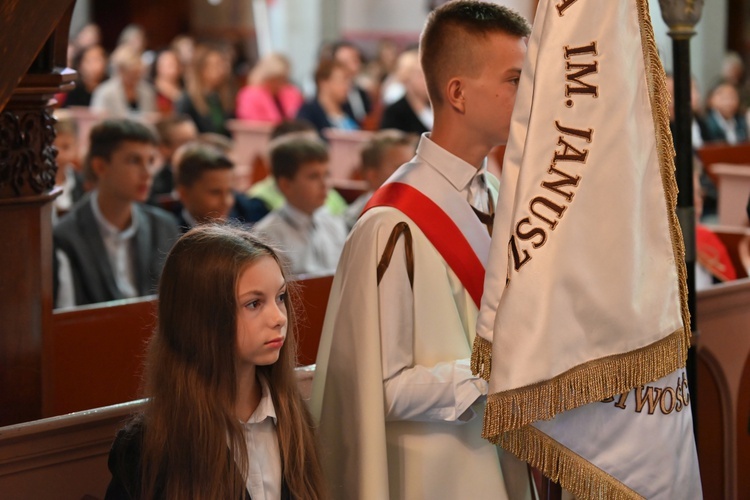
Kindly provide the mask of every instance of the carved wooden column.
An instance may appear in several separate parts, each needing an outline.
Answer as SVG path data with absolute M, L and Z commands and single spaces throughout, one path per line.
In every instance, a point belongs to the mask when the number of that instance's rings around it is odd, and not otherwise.
M 43 339 L 50 329 L 52 316 L 52 201 L 59 193 L 53 190 L 56 170 L 56 151 L 53 146 L 55 134 L 51 107 L 55 94 L 72 88 L 75 72 L 65 69 L 68 32 L 74 1 L 59 0 L 55 2 L 41 1 L 51 9 L 40 12 L 41 18 L 26 19 L 23 25 L 3 25 L 5 30 L 15 30 L 15 36 L 29 41 L 26 53 L 20 51 L 5 57 L 18 58 L 27 57 L 25 67 L 30 67 L 18 80 L 18 75 L 1 74 L 5 87 L 12 78 L 15 89 L 0 114 L 0 426 L 40 418 L 42 414 L 42 389 Z M 12 18 L 13 11 L 1 13 Z

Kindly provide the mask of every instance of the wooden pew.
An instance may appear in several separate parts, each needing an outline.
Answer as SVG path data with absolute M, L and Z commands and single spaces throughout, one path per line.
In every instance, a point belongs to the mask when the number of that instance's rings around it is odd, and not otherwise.
M 107 463 L 108 453 L 117 431 L 130 416 L 142 409 L 145 400 L 136 400 L 114 405 L 0 428 L 0 497 L 4 500 L 19 500 L 49 498 L 80 499 L 90 500 L 103 498 L 110 479 Z M 305 400 L 310 398 L 314 367 L 306 366 L 296 368 L 298 386 Z
M 750 160 L 745 164 L 739 164 L 717 163 L 712 165 L 712 172 L 717 180 L 718 196 L 718 209 L 719 223 L 728 226 L 737 226 L 746 227 L 749 223 L 746 209 L 750 192 Z
M 262 171 L 260 167 L 264 166 L 268 163 L 265 159 L 271 134 L 274 125 L 268 123 L 243 120 L 228 120 L 227 129 L 231 132 L 233 140 L 233 149 L 230 156 L 235 163 L 235 174 L 236 182 L 235 189 L 242 192 L 246 191 L 252 183 L 262 179 L 267 172 L 267 168 Z
M 350 131 L 334 129 L 324 129 L 323 134 L 329 144 L 330 168 L 331 179 L 335 181 L 351 179 L 361 162 L 360 152 L 363 146 L 372 136 L 374 132 L 366 131 Z
M 50 498 L 61 499 L 103 498 L 110 476 L 107 466 L 107 457 L 114 437 L 124 420 L 143 406 L 143 401 L 133 401 L 127 403 L 0 428 L 0 496 L 7 500 L 20 500 Z
M 302 277 L 295 282 L 299 298 L 297 311 L 298 327 L 298 366 L 312 365 L 316 362 L 317 352 L 328 300 L 333 279 L 332 275 L 313 277 Z
M 748 356 L 745 363 L 742 373 L 738 397 L 737 398 L 737 408 L 735 425 L 737 440 L 737 471 L 741 471 L 738 478 L 737 491 L 746 498 L 750 497 L 750 466 L 750 356 Z
M 750 165 L 750 142 L 735 145 L 721 144 L 711 144 L 705 145 L 695 151 L 701 161 L 706 172 L 718 187 L 718 180 L 713 170 L 713 165 L 721 163 Z
M 747 498 L 750 482 L 747 472 L 750 443 L 750 438 L 747 434 L 750 415 L 750 371 L 748 364 L 750 353 L 750 277 L 718 285 L 697 293 L 698 349 L 699 355 L 698 374 L 705 378 L 699 381 L 697 391 L 699 460 L 705 468 L 704 494 L 706 498 Z M 717 458 L 723 463 L 723 470 L 717 470 Z M 717 433 L 716 425 L 721 425 L 721 431 Z M 720 492 L 716 491 L 717 484 L 721 485 Z
M 52 336 L 44 340 L 42 408 L 46 417 L 134 400 L 139 394 L 145 348 L 155 326 L 157 301 L 155 296 L 78 307 L 56 311 L 53 315 Z M 299 293 L 298 365 L 306 365 L 315 363 L 320 335 L 333 276 L 305 277 L 297 281 Z
M 43 340 L 43 416 L 52 416 L 125 402 L 136 399 L 139 389 L 144 349 L 155 325 L 157 303 L 155 296 L 76 307 L 53 312 L 52 337 Z

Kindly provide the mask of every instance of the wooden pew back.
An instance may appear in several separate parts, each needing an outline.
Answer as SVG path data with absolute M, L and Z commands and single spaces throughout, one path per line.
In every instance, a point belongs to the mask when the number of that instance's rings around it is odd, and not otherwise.
M 43 384 L 43 414 L 47 417 L 134 400 L 139 394 L 146 345 L 156 325 L 157 298 L 150 297 L 78 307 L 53 313 L 52 336 L 44 341 Z M 299 292 L 298 365 L 314 364 L 333 276 L 307 277 L 297 281 Z
M 718 211 L 719 221 L 722 225 L 743 227 L 748 226 L 748 218 L 746 208 L 750 194 L 750 161 L 746 164 L 737 164 L 717 163 L 712 166 L 712 170 L 718 181 Z
M 19 500 L 49 498 L 57 498 L 90 500 L 103 498 L 110 479 L 107 463 L 108 454 L 116 433 L 130 416 L 143 409 L 144 400 L 137 400 L 107 407 L 84 411 L 0 428 L 0 497 L 4 500 Z M 298 367 L 296 371 L 297 383 L 303 398 L 309 400 L 314 372 L 313 367 Z
M 738 145 L 718 144 L 711 144 L 705 145 L 696 151 L 703 165 L 706 172 L 718 187 L 718 180 L 713 170 L 713 165 L 720 163 L 737 164 L 750 165 L 750 143 L 736 144 Z
M 361 162 L 360 152 L 364 144 L 371 139 L 373 132 L 367 131 L 349 131 L 333 129 L 325 129 L 323 133 L 329 144 L 330 169 L 331 179 L 335 181 L 352 179 Z
M 127 403 L 0 428 L 0 490 L 2 498 L 9 500 L 19 500 L 49 498 L 81 499 L 86 498 L 103 498 L 110 476 L 107 466 L 107 458 L 114 436 L 125 420 L 142 406 L 142 400 Z
M 228 120 L 227 129 L 231 132 L 233 141 L 233 149 L 230 155 L 235 164 L 235 176 L 236 182 L 235 189 L 244 192 L 255 182 L 263 178 L 268 169 L 262 169 L 267 163 L 265 159 L 267 152 L 273 125 L 268 123 L 243 120 Z
M 738 432 L 744 424 L 746 433 L 748 421 L 740 421 L 748 411 L 747 400 L 750 389 L 750 371 L 746 367 L 750 352 L 750 277 L 718 285 L 697 293 L 697 319 L 698 325 L 699 375 L 711 374 L 711 381 L 699 381 L 697 391 L 699 459 L 707 465 L 705 474 L 712 474 L 711 478 L 704 486 L 705 498 L 746 498 L 747 489 L 743 490 L 739 486 L 747 483 L 745 470 L 739 468 L 740 458 L 748 454 L 740 447 L 749 442 L 747 436 Z M 724 468 L 721 475 L 723 495 L 719 497 L 705 488 L 715 479 L 715 459 L 717 455 L 723 456 Z M 722 422 L 721 443 L 711 442 L 711 436 L 715 436 L 717 422 Z M 704 399 L 700 390 L 707 394 Z
M 313 365 L 316 361 L 317 353 L 333 277 L 327 276 L 303 278 L 296 281 L 299 293 L 298 322 L 298 366 Z
M 44 340 L 43 385 L 43 413 L 46 417 L 116 404 L 136 399 L 140 384 L 144 350 L 156 323 L 156 298 L 151 296 L 142 298 L 84 306 L 53 312 L 52 337 Z

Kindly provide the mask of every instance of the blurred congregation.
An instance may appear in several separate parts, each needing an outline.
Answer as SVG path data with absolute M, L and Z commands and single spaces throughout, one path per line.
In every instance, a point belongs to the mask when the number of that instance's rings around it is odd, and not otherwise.
M 173 236 L 152 240 L 150 248 L 139 247 L 137 259 L 123 236 L 147 231 L 152 222 L 144 222 L 142 227 L 112 225 L 113 219 L 129 223 L 130 201 L 164 224 L 184 230 L 208 220 L 231 220 L 263 232 L 283 248 L 287 263 L 295 274 L 332 274 L 347 234 L 373 191 L 413 155 L 419 135 L 432 129 L 432 112 L 418 58 L 418 24 L 412 36 L 322 40 L 305 75 L 291 64 L 300 56 L 273 50 L 260 38 L 247 40 L 231 34 L 179 32 L 169 39 L 132 22 L 116 33 L 109 31 L 112 15 L 104 17 L 108 31 L 89 19 L 69 34 L 68 65 L 79 73 L 74 90 L 57 95 L 56 123 L 59 171 L 55 183 L 65 189 L 56 201 L 55 304 L 61 307 L 153 294 L 158 277 L 158 256 L 166 254 Z M 718 224 L 718 177 L 701 162 L 700 150 L 705 146 L 746 144 L 748 140 L 747 114 L 750 103 L 750 85 L 743 55 L 727 50 L 721 67 L 706 90 L 694 78 L 692 139 L 696 155 L 696 198 L 702 224 Z M 699 288 L 747 274 L 748 260 L 746 244 L 741 248 L 742 268 L 736 270 L 723 244 L 711 235 L 698 239 L 710 256 L 698 268 Z M 119 142 L 146 144 L 142 157 L 143 175 L 133 177 L 130 193 L 124 193 L 123 179 L 114 179 L 114 194 L 101 160 L 112 161 Z M 107 253 L 95 252 L 84 258 L 85 250 L 73 240 L 85 238 L 93 221 L 112 238 L 103 240 Z M 499 147 L 489 159 L 488 171 L 499 175 L 503 151 Z M 109 262 L 95 267 L 92 261 L 106 254 Z M 110 206 L 110 195 L 128 203 Z M 744 209 L 733 218 L 747 223 Z M 99 154 L 96 142 L 110 142 Z M 109 286 L 95 287 L 91 281 L 106 281 Z M 252 14 L 270 14 L 257 8 Z
M 59 168 L 56 183 L 64 192 L 55 202 L 55 303 L 57 308 L 153 294 L 158 278 L 158 262 L 178 234 L 204 221 L 230 220 L 262 232 L 279 245 L 293 274 L 332 274 L 347 235 L 373 191 L 414 154 L 419 135 L 431 129 L 432 115 L 415 43 L 401 44 L 385 39 L 379 42 L 377 53 L 367 57 L 356 43 L 342 39 L 321 45 L 308 93 L 301 82 L 292 81 L 289 57 L 274 51 L 251 60 L 227 39 L 203 40 L 182 32 L 165 47 L 150 48 L 150 34 L 141 26 L 131 23 L 122 30 L 112 51 L 102 47 L 101 27 L 90 22 L 69 40 L 68 63 L 80 75 L 72 91 L 57 96 L 56 125 Z M 111 164 L 131 161 L 133 173 L 126 179 L 111 173 L 120 167 Z M 131 240 L 153 231 L 159 236 L 133 250 Z M 99 252 L 102 239 L 106 252 Z M 105 255 L 108 261 L 96 265 Z

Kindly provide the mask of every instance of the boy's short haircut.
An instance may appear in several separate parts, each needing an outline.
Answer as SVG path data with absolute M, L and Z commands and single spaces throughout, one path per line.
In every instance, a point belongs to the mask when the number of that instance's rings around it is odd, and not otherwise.
M 176 166 L 175 171 L 175 183 L 179 186 L 190 187 L 197 182 L 206 171 L 223 170 L 232 169 L 234 165 L 230 159 L 219 149 L 209 144 L 199 141 L 194 141 L 181 147 L 179 153 L 179 161 Z
M 293 179 L 302 165 L 314 162 L 322 163 L 328 161 L 329 157 L 326 145 L 321 140 L 312 138 L 306 132 L 300 132 L 287 135 L 272 142 L 270 149 L 270 161 L 272 174 L 276 180 L 282 178 Z
M 182 114 L 174 114 L 161 119 L 154 125 L 161 144 L 168 146 L 172 146 L 172 138 L 170 134 L 173 128 L 184 123 L 190 122 L 194 121 L 188 115 Z
M 78 134 L 78 125 L 76 120 L 73 116 L 67 115 L 61 116 L 56 114 L 56 122 L 54 126 L 55 131 L 57 136 L 65 134 L 70 135 L 77 138 Z
M 463 72 L 467 74 L 480 72 L 481 67 L 472 56 L 474 48 L 470 42 L 484 39 L 491 33 L 502 33 L 520 38 L 529 36 L 531 30 L 527 21 L 513 10 L 496 4 L 471 0 L 457 0 L 445 4 L 432 11 L 429 16 L 420 38 L 420 59 L 425 76 L 429 96 L 434 107 L 443 103 L 442 89 L 452 77 Z
M 364 170 L 374 170 L 380 168 L 386 153 L 390 148 L 400 146 L 412 146 L 414 143 L 412 137 L 408 134 L 399 130 L 393 129 L 384 129 L 374 134 L 361 151 L 361 168 Z
M 110 160 L 112 153 L 124 142 L 148 143 L 154 146 L 158 146 L 158 140 L 154 131 L 143 123 L 129 119 L 107 119 L 96 125 L 90 130 L 89 149 L 84 164 L 84 175 L 90 179 L 95 179 L 96 175 L 91 170 L 91 159 L 98 157 Z

